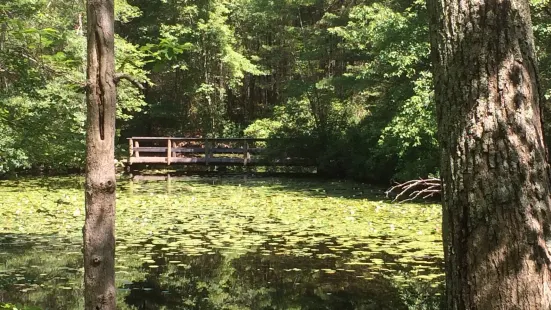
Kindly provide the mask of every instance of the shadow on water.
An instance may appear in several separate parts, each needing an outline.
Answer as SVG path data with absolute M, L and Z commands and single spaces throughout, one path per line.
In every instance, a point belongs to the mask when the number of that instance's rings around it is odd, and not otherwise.
M 182 190 L 185 192 L 186 186 L 201 185 L 209 185 L 214 189 L 219 186 L 237 186 L 250 188 L 263 187 L 268 187 L 273 191 L 277 191 L 321 198 L 331 197 L 351 199 L 388 200 L 385 194 L 385 188 L 344 180 L 328 180 L 317 178 L 310 174 L 297 177 L 292 175 L 265 173 L 259 173 L 255 174 L 224 174 L 184 175 L 159 174 L 157 175 L 138 175 L 126 180 L 121 184 L 120 189 L 128 189 L 129 184 L 135 182 L 140 183 L 161 184 L 166 181 L 165 187 L 158 187 L 158 193 L 172 192 L 174 190 Z
M 19 191 L 22 187 L 31 188 L 46 189 L 50 191 L 71 189 L 72 190 L 84 190 L 84 178 L 81 176 L 73 176 L 69 177 L 25 177 L 19 178 L 12 180 L 0 180 L 0 187 L 7 188 L 11 188 L 15 191 Z
M 334 197 L 356 199 L 385 200 L 384 188 L 342 180 L 326 180 L 318 178 L 311 174 L 290 174 L 258 173 L 250 174 L 240 173 L 236 174 L 222 173 L 195 173 L 182 173 L 171 175 L 162 174 L 154 175 L 138 175 L 131 179 L 123 176 L 119 181 L 119 188 L 123 190 L 128 188 L 127 182 L 144 182 L 157 183 L 161 181 L 186 183 L 191 185 L 196 184 L 210 185 L 214 187 L 223 185 L 227 186 L 260 187 L 270 186 L 272 190 L 297 193 L 319 197 Z M 80 175 L 70 177 L 26 177 L 18 179 L 0 181 L 0 186 L 18 191 L 20 187 L 46 189 L 50 191 L 67 190 L 84 190 L 84 178 Z M 166 188 L 159 187 L 159 193 L 164 193 Z
M 352 254 L 348 249 L 337 256 L 331 255 L 326 257 L 336 245 L 333 239 L 313 249 L 316 254 L 300 256 L 278 252 L 278 243 L 271 240 L 257 249 L 239 253 L 213 250 L 203 254 L 185 254 L 181 252 L 171 252 L 161 245 L 152 245 L 153 240 L 149 240 L 142 246 L 147 249 L 149 260 L 136 259 L 135 251 L 122 251 L 118 252 L 117 275 L 119 306 L 123 309 L 230 309 L 439 309 L 441 286 L 431 286 L 430 282 L 408 279 L 407 275 L 414 267 L 394 264 L 398 257 L 384 253 L 376 253 L 371 257 L 385 262 L 378 265 L 358 265 L 345 263 Z M 82 309 L 82 259 L 78 240 L 57 236 L 2 234 L 0 238 L 0 262 L 5 268 L 0 271 L 0 302 L 6 302 L 37 305 L 45 309 Z M 393 278 L 392 273 L 405 275 Z M 428 262 L 439 265 L 440 261 Z
M 441 289 L 417 283 L 401 284 L 380 272 L 370 268 L 348 266 L 339 264 L 340 259 L 329 259 L 275 255 L 266 255 L 260 252 L 249 253 L 233 258 L 229 255 L 223 255 L 218 251 L 212 254 L 195 257 L 171 257 L 172 262 L 182 262 L 177 265 L 172 265 L 165 259 L 157 257 L 158 268 L 151 270 L 143 282 L 133 282 L 125 287 L 131 292 L 124 300 L 138 309 L 175 309 L 185 304 L 187 309 L 373 309 L 420 309 L 421 304 L 426 309 L 438 309 L 440 300 L 437 294 Z M 408 296 L 408 290 L 413 293 Z
M 299 193 L 316 197 L 333 197 L 355 199 L 386 200 L 384 192 L 385 188 L 372 186 L 345 180 L 328 180 L 317 178 L 311 174 L 289 174 L 259 173 L 249 174 L 241 173 L 235 174 L 210 172 L 200 173 L 194 172 L 192 173 L 182 173 L 171 175 L 162 174 L 156 175 L 138 175 L 131 179 L 123 176 L 119 181 L 119 188 L 123 190 L 128 188 L 127 182 L 144 182 L 157 183 L 161 181 L 186 183 L 190 184 L 218 186 L 240 186 L 253 188 L 270 186 L 271 189 L 287 192 Z M 7 188 L 13 188 L 14 193 L 22 187 L 46 189 L 50 191 L 68 190 L 84 190 L 84 179 L 81 175 L 71 177 L 26 177 L 18 179 L 0 181 L 0 186 Z M 163 193 L 166 189 L 159 187 L 159 193 Z
M 82 258 L 80 241 L 56 235 L 16 234 L 0 234 L 0 303 L 5 302 L 39 306 L 44 309 L 77 309 L 82 307 L 82 270 Z

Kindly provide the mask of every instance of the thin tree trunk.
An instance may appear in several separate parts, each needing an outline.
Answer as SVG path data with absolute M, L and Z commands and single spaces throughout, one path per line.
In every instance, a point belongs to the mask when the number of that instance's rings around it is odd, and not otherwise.
M 527 309 L 542 310 L 551 308 L 550 270 L 551 262 L 546 242 L 550 232 L 550 183 L 542 130 L 540 100 L 532 29 L 528 0 L 488 0 L 454 1 L 428 0 L 440 145 L 442 150 L 441 173 L 443 179 L 444 245 L 446 265 L 447 309 Z
M 9 88 L 7 75 L 8 73 L 7 68 L 4 68 L 4 64 L 0 62 L 0 88 L 1 86 L 4 90 Z M 5 22 L 0 25 L 0 53 L 3 53 L 5 49 L 5 45 L 7 34 L 7 23 Z
M 85 310 L 108 310 L 115 309 L 114 260 L 115 242 L 114 236 L 116 189 L 114 158 L 115 119 L 116 109 L 116 89 L 114 79 L 114 7 L 113 0 L 87 0 L 87 7 L 88 63 L 87 76 L 87 107 L 88 111 L 87 120 L 86 188 L 85 193 L 86 215 L 84 230 L 85 303 Z

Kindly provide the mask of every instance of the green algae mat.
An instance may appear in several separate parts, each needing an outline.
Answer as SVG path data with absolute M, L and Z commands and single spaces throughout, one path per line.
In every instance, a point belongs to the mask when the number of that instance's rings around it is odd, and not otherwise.
M 380 189 L 352 182 L 281 178 L 230 176 L 224 177 L 188 177 L 163 181 L 120 181 L 118 185 L 117 218 L 117 279 L 118 309 L 438 309 L 443 281 L 440 206 L 428 204 L 396 204 L 386 200 Z M 0 302 L 44 309 L 82 309 L 82 228 L 84 221 L 82 177 L 37 178 L 0 182 Z

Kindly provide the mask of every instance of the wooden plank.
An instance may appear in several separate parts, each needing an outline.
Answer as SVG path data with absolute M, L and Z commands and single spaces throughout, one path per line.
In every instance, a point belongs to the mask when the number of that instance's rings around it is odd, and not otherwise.
M 166 157 L 141 157 L 137 158 L 131 158 L 131 162 L 135 164 L 166 164 Z M 178 163 L 181 164 L 193 164 L 206 163 L 205 158 L 193 158 L 179 157 L 175 157 L 177 158 L 172 158 L 171 162 L 174 164 Z
M 241 154 L 243 153 L 243 149 L 241 148 L 211 148 L 210 151 L 211 154 Z M 172 152 L 177 153 L 191 153 L 204 154 L 205 152 L 205 148 L 189 148 L 183 147 L 185 148 L 174 148 L 173 147 Z M 258 150 L 254 151 L 258 153 Z
M 140 154 L 139 150 L 135 150 L 138 149 L 139 149 L 139 141 L 134 141 L 134 145 L 135 145 L 134 151 L 135 157 L 140 157 Z
M 243 159 L 241 158 L 226 158 L 212 157 L 208 159 L 208 164 L 243 164 Z M 207 158 L 196 158 L 176 157 L 178 158 L 173 158 L 172 161 L 175 165 L 177 163 L 184 164 L 207 164 Z
M 265 142 L 271 139 L 253 138 L 196 138 L 174 137 L 132 137 L 126 139 L 140 140 L 145 141 L 143 140 L 156 141 L 164 141 L 170 139 L 174 141 L 196 141 L 203 142 L 207 141 L 216 142 L 237 142 L 246 141 L 257 142 L 255 141 L 261 142 Z
M 206 164 L 206 159 L 204 158 L 198 158 L 180 157 L 175 157 L 177 158 L 173 158 L 172 161 L 175 165 L 177 163 L 182 164 Z
M 167 151 L 169 147 L 159 146 L 141 146 L 143 147 L 134 148 L 134 151 L 137 151 L 145 153 L 163 153 Z M 199 147 L 180 147 L 172 148 L 171 146 L 170 150 L 174 153 L 198 153 L 202 154 L 205 153 L 205 148 Z M 243 154 L 243 149 L 237 148 L 211 148 L 210 151 L 211 153 L 226 154 Z M 258 149 L 249 149 L 249 152 L 258 152 Z
M 167 151 L 167 147 L 138 147 L 133 150 L 136 151 L 146 153 L 164 153 Z
M 171 147 L 171 153 L 192 153 L 205 154 L 205 148 L 201 147 L 191 148 L 193 147 Z M 243 154 L 244 149 L 240 148 L 211 148 L 210 151 L 211 153 L 222 154 Z M 164 153 L 169 149 L 166 147 L 141 147 L 133 149 L 136 151 L 147 153 Z M 261 153 L 264 149 L 254 148 L 248 149 L 250 153 Z
M 131 157 L 130 160 L 132 164 L 147 163 L 151 163 L 166 164 L 166 158 L 164 157 Z
M 171 137 L 132 137 L 127 139 L 140 140 L 159 141 L 164 141 L 168 139 L 175 139 Z
M 205 154 L 205 148 L 200 147 L 194 148 L 183 148 L 179 147 L 175 148 L 171 147 L 133 147 L 131 152 L 152 153 L 167 153 L 170 149 L 171 155 L 170 157 L 175 157 L 175 153 L 200 154 Z M 211 148 L 209 150 L 210 154 L 244 154 L 244 149 L 240 148 Z M 253 149 L 248 149 L 250 153 L 261 153 L 261 150 L 257 148 Z
M 184 148 L 179 147 L 175 148 L 170 147 L 171 153 L 194 153 L 205 154 L 205 148 L 200 147 L 194 148 L 188 148 L 184 147 Z M 235 154 L 233 153 L 242 154 L 244 149 L 238 148 L 211 148 L 208 150 L 212 153 L 225 154 Z M 165 153 L 170 148 L 166 147 L 140 147 L 138 148 L 134 148 L 134 150 L 146 153 Z
M 174 148 L 173 151 L 175 153 L 192 153 L 203 154 L 204 152 L 204 148 L 200 147 L 194 148 L 185 147 L 183 148 L 179 147 L 181 148 Z

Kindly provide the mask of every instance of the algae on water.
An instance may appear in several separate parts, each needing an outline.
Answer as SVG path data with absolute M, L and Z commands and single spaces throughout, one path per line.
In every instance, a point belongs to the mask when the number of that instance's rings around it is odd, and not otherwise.
M 120 289 L 118 296 L 121 310 L 154 298 L 159 307 L 168 305 L 206 309 L 229 309 L 224 305 L 233 305 L 235 309 L 256 309 L 260 303 L 283 309 L 294 307 L 307 309 L 310 295 L 321 304 L 337 304 L 344 294 L 357 305 L 379 305 L 383 310 L 391 298 L 393 309 L 407 309 L 417 302 L 436 302 L 443 278 L 440 227 L 441 206 L 426 204 L 393 204 L 384 199 L 380 190 L 352 182 L 281 179 L 228 177 L 219 179 L 191 178 L 171 182 L 169 192 L 166 182 L 119 182 L 117 208 L 117 283 Z M 84 218 L 82 178 L 32 178 L 18 181 L 0 181 L 0 298 L 15 303 L 23 302 L 49 308 L 78 309 L 81 304 L 82 278 L 81 243 Z

